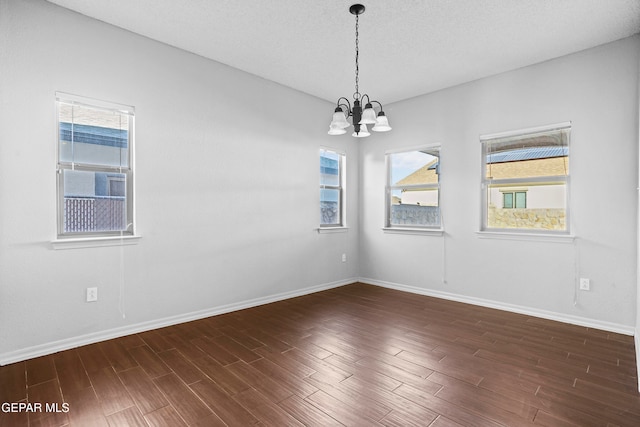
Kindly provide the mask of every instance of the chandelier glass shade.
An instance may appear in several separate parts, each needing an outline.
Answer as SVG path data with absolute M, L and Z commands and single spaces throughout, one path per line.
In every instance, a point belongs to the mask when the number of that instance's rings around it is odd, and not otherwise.
M 353 105 L 346 97 L 340 97 L 337 102 L 330 125 L 328 135 L 341 135 L 347 133 L 347 129 L 352 123 L 354 130 L 352 136 L 357 137 L 366 137 L 370 135 L 366 125 L 373 125 L 371 130 L 377 132 L 386 132 L 392 129 L 385 114 L 381 103 L 374 100 L 370 100 L 367 94 L 361 95 L 359 91 L 359 15 L 365 12 L 365 7 L 360 4 L 354 4 L 349 8 L 350 13 L 355 15 L 355 49 L 356 53 L 355 58 L 355 91 L 353 95 Z M 379 111 L 374 108 L 374 104 L 377 104 Z M 366 97 L 366 102 L 363 109 L 362 105 Z M 347 120 L 351 117 L 351 123 Z

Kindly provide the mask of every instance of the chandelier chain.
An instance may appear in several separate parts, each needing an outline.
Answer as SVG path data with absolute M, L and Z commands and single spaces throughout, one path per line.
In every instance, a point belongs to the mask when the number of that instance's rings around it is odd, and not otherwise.
M 360 98 L 359 87 L 359 15 L 354 16 L 356 20 L 355 31 L 355 55 L 356 53 L 355 60 L 355 88 L 354 99 L 358 100 Z

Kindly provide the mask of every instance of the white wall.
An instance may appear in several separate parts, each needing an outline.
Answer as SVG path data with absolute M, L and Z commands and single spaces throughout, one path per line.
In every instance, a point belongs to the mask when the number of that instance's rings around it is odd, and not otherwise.
M 631 333 L 636 323 L 636 253 L 638 161 L 638 73 L 640 38 L 637 36 L 561 58 L 393 104 L 385 108 L 395 130 L 385 139 L 362 145 L 360 153 L 361 190 L 360 271 L 363 280 L 372 283 L 500 307 Z M 558 123 L 571 121 L 571 220 L 575 243 L 480 238 L 478 233 L 480 222 L 481 135 Z M 445 237 L 387 234 L 382 231 L 384 220 L 385 151 L 441 142 L 441 207 L 444 217 Z M 576 277 L 590 278 L 592 291 L 576 293 Z
M 0 0 L 0 364 L 89 341 L 227 308 L 353 281 L 358 277 L 358 193 L 358 148 L 354 138 L 332 138 L 325 133 L 334 107 L 330 103 L 54 6 L 41 0 Z M 56 232 L 56 148 L 55 95 L 56 90 L 136 107 L 135 173 L 137 232 L 143 237 L 137 245 L 80 249 L 54 250 L 51 244 Z M 319 149 L 321 145 L 347 151 L 348 220 L 352 226 L 347 233 L 319 234 Z M 84 303 L 86 286 L 99 286 L 99 302 Z M 344 252 L 349 262 L 340 261 Z

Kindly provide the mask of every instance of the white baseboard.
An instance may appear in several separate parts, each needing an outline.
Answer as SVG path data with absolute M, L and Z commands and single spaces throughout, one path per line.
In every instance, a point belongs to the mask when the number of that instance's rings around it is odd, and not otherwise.
M 576 316 L 552 312 L 477 298 L 372 279 L 360 277 L 343 280 L 253 299 L 197 311 L 92 333 L 25 348 L 0 354 L 0 366 L 30 359 L 102 341 L 182 323 L 288 299 L 338 287 L 357 282 L 433 297 L 481 306 L 587 327 L 634 336 L 637 356 L 640 361 L 640 338 L 633 327 Z M 640 378 L 640 364 L 638 364 L 638 372 Z
M 22 361 L 98 342 L 133 334 L 222 314 L 271 303 L 338 287 L 357 282 L 359 278 L 352 278 L 344 280 L 322 284 L 296 290 L 253 299 L 197 311 L 139 323 L 78 336 L 34 346 L 0 354 L 0 366 Z
M 618 333 L 631 336 L 635 335 L 636 343 L 636 349 L 638 349 L 638 337 L 635 333 L 635 328 L 625 325 L 565 314 L 510 304 L 489 300 L 422 288 L 361 277 L 359 281 L 364 283 L 397 290 L 454 301 L 506 311 L 580 326 Z

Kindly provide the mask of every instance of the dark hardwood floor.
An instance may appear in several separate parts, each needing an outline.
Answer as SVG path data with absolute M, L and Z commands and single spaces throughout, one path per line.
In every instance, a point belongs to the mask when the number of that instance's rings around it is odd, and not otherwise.
M 634 345 L 632 337 L 356 283 L 328 291 L 78 348 L 0 368 L 0 426 L 219 426 L 349 425 L 354 426 L 530 426 L 640 426 L 640 397 L 637 391 Z M 32 412 L 7 412 L 11 403 L 30 403 Z

